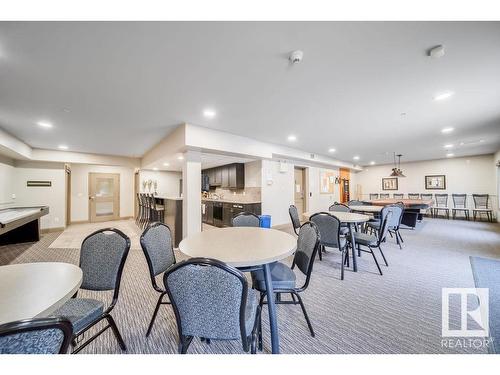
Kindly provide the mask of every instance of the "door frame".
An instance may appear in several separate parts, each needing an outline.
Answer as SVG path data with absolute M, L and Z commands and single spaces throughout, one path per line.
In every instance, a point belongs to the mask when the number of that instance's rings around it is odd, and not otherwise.
M 295 203 L 295 170 L 301 170 L 302 172 L 302 181 L 303 201 L 303 212 L 307 212 L 308 210 L 309 200 L 309 196 L 308 177 L 308 168 L 295 165 L 294 168 L 294 205 Z M 301 214 L 303 213 L 299 213 L 299 215 Z
M 116 220 L 120 220 L 120 173 L 109 173 L 89 172 L 88 175 L 88 218 L 90 223 L 107 221 Z M 94 220 L 92 218 L 92 211 L 91 207 L 92 203 L 91 195 L 92 175 L 97 175 L 101 177 L 105 177 L 112 178 L 117 177 L 117 183 L 114 187 L 114 199 L 117 200 L 116 210 L 114 206 L 114 214 L 112 218 L 107 216 L 102 219 Z
M 70 225 L 71 223 L 71 169 L 69 165 L 65 165 L 65 189 L 66 211 L 66 216 L 65 225 L 66 227 Z

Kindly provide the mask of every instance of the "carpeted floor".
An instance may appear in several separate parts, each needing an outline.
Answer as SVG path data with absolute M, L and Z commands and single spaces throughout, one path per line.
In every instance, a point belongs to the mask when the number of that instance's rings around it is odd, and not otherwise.
M 403 230 L 405 246 L 401 251 L 391 238 L 383 247 L 390 267 L 383 266 L 384 276 L 379 276 L 370 254 L 364 254 L 359 260 L 359 273 L 347 271 L 344 282 L 340 280 L 339 253 L 330 250 L 321 261 L 316 261 L 310 286 L 302 296 L 316 332 L 315 339 L 310 336 L 299 306 L 277 306 L 282 353 L 484 353 L 486 349 L 459 348 L 451 349 L 441 347 L 441 287 L 475 287 L 469 260 L 469 255 L 500 259 L 500 225 L 491 223 L 427 219 L 415 230 Z M 158 295 L 151 287 L 146 262 L 140 249 L 131 249 L 124 271 L 119 301 L 113 313 L 128 347 L 127 353 L 175 353 L 177 349 L 177 331 L 174 315 L 169 306 L 162 306 L 151 336 L 146 340 L 145 333 Z M 0 247 L 0 265 L 25 262 L 60 261 L 78 264 L 79 249 L 55 248 L 50 246 L 62 233 L 49 233 L 38 243 Z M 193 340 L 189 353 L 242 353 L 241 344 L 237 342 L 213 342 L 209 345 Z M 122 353 L 109 330 L 82 352 L 87 353 Z M 270 351 L 267 309 L 264 309 L 264 352 Z M 80 296 L 97 296 L 105 299 L 110 294 L 81 292 Z M 178 252 L 178 260 L 183 258 Z

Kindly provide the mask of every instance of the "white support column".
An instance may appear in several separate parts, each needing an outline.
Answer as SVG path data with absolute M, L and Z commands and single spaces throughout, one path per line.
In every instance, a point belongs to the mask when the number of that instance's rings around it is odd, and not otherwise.
M 183 207 L 183 238 L 184 238 L 191 234 L 197 233 L 201 231 L 201 223 L 202 219 L 201 212 L 201 152 L 197 151 L 188 151 L 183 154 L 184 157 L 182 171 Z

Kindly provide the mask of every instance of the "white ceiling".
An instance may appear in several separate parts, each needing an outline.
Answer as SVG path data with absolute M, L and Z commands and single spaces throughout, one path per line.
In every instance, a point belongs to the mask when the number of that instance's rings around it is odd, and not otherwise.
M 335 157 L 350 162 L 355 154 L 361 156 L 360 164 L 391 162 L 393 150 L 404 154 L 403 161 L 440 158 L 445 156 L 444 144 L 466 142 L 454 150 L 456 156 L 488 153 L 500 150 L 500 22 L 490 22 L 148 22 L 0 22 L 0 126 L 33 147 L 52 149 L 63 143 L 76 151 L 132 156 L 140 156 L 176 126 L 185 122 L 217 129 L 274 143 L 290 145 L 286 136 L 294 133 L 298 138 L 293 147 L 327 156 L 329 147 L 337 148 Z M 430 59 L 425 50 L 438 44 L 445 44 L 447 54 L 441 59 Z M 295 49 L 304 50 L 302 64 L 291 66 L 287 60 L 288 53 Z M 432 96 L 447 89 L 457 93 L 449 100 L 434 103 Z M 209 107 L 218 112 L 212 121 L 203 117 L 202 110 Z M 36 127 L 37 120 L 51 121 L 55 127 L 49 130 Z M 448 135 L 441 134 L 440 128 L 453 126 L 456 130 Z

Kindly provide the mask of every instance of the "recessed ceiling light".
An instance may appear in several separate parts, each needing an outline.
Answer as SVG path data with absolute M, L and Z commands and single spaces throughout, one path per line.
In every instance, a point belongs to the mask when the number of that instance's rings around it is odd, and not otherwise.
M 447 152 L 446 157 L 453 157 L 454 155 L 454 153 L 448 153 Z
M 331 148 L 327 151 L 330 153 L 332 153 L 336 152 L 336 149 L 335 148 Z
M 67 150 L 68 148 L 68 146 L 66 145 L 59 145 L 58 148 L 62 150 Z
M 446 91 L 448 92 L 445 92 L 435 95 L 434 98 L 435 101 L 440 101 L 445 100 L 451 98 L 454 94 L 454 92 L 450 91 Z
M 408 114 L 406 112 L 402 112 L 401 111 L 400 116 L 405 116 Z
M 440 131 L 443 133 L 449 133 L 453 131 L 455 129 L 452 127 L 446 127 L 448 128 L 444 128 Z
M 37 124 L 38 125 L 43 128 L 52 128 L 53 126 L 50 122 L 44 121 L 38 121 Z
M 360 156 L 354 156 L 353 159 L 355 160 L 359 160 L 360 158 Z
M 375 165 L 375 161 L 371 161 L 370 164 L 371 165 Z
M 455 146 L 452 144 L 447 144 L 443 146 L 445 147 L 443 148 L 448 149 L 452 148 Z
M 297 140 L 297 137 L 294 135 L 289 135 L 287 139 L 289 140 L 287 141 L 293 142 Z
M 185 158 L 181 155 L 177 157 L 178 160 L 182 160 Z
M 159 169 L 156 167 L 154 167 L 153 170 L 156 171 Z
M 216 111 L 212 109 L 206 109 L 203 111 L 203 115 L 207 118 L 214 118 L 216 115 Z
M 167 163 L 163 163 L 163 167 L 164 166 L 168 167 L 170 164 L 166 162 Z

